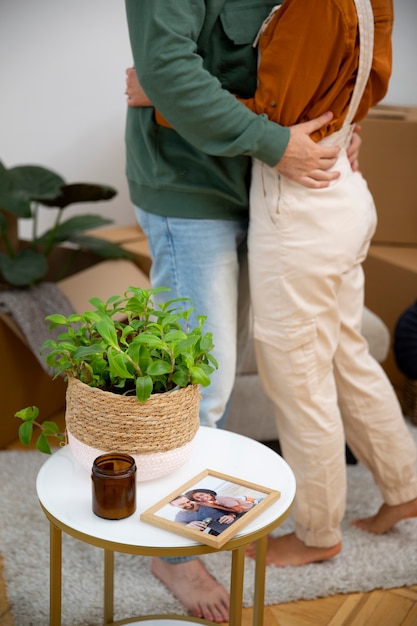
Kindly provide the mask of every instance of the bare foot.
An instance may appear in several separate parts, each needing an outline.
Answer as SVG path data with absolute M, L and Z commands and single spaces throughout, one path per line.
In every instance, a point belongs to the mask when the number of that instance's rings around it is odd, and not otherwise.
M 417 498 L 408 502 L 397 505 L 389 505 L 384 503 L 380 508 L 378 512 L 373 516 L 352 521 L 352 525 L 365 531 L 375 534 L 384 534 L 396 525 L 400 521 L 407 518 L 417 517 Z
M 225 588 L 212 577 L 198 558 L 178 563 L 170 563 L 159 558 L 152 558 L 151 571 L 168 589 L 194 617 L 202 618 L 216 623 L 229 622 L 229 598 Z
M 296 537 L 295 533 L 290 534 L 274 538 L 268 537 L 266 560 L 267 565 L 274 565 L 278 567 L 293 566 L 299 566 L 322 561 L 329 559 L 337 555 L 341 550 L 342 545 L 341 542 L 331 547 L 327 548 L 314 547 L 306 546 L 301 540 Z M 246 555 L 252 558 L 255 557 L 256 548 L 255 544 L 251 544 L 246 551 Z

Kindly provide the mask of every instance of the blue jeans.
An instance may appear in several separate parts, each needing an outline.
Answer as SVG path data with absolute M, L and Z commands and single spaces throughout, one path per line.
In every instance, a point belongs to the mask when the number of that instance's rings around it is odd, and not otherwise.
M 238 346 L 244 346 L 247 338 L 249 299 L 247 260 L 247 221 L 209 220 L 174 218 L 168 218 L 148 213 L 135 206 L 136 217 L 147 238 L 152 259 L 151 282 L 153 287 L 162 286 L 169 287 L 171 291 L 155 295 L 155 303 L 178 297 L 190 297 L 195 310 L 190 317 L 190 325 L 197 325 L 197 315 L 208 316 L 203 329 L 212 333 L 215 346 L 213 353 L 219 364 L 219 369 L 214 372 L 209 387 L 201 387 L 200 424 L 219 428 L 224 423 L 227 412 L 227 406 L 234 382 L 238 350 Z M 188 561 L 196 557 L 164 557 L 165 561 L 175 564 Z
M 203 329 L 212 333 L 215 346 L 213 353 L 219 364 L 219 368 L 212 376 L 210 385 L 201 389 L 200 424 L 207 426 L 218 426 L 222 423 L 235 378 L 238 344 L 243 346 L 246 340 L 249 303 L 246 238 L 248 225 L 247 219 L 241 221 L 169 218 L 148 213 L 135 206 L 136 217 L 147 238 L 152 259 L 151 278 L 152 286 L 168 286 L 172 291 L 156 295 L 155 302 L 181 297 L 190 297 L 195 309 L 190 318 L 191 326 L 197 325 L 197 315 L 208 316 Z

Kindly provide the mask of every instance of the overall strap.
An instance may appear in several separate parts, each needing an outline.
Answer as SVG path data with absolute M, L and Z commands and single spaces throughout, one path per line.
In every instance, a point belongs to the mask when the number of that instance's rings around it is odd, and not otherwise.
M 272 19 L 277 10 L 279 10 L 281 6 L 281 4 L 277 5 L 275 5 L 271 10 L 269 14 L 265 19 L 261 25 L 255 39 L 253 43 L 253 47 L 256 48 L 259 42 L 259 40 L 261 36 Z
M 371 0 L 354 0 L 358 19 L 359 39 L 359 61 L 357 75 L 355 84 L 350 101 L 348 111 L 342 126 L 340 129 L 322 139 L 320 144 L 338 145 L 347 147 L 349 145 L 354 129 L 352 122 L 364 92 L 371 70 L 373 57 L 374 39 L 374 21 Z
M 374 20 L 371 2 L 370 0 L 354 0 L 358 17 L 359 33 L 359 63 L 357 76 L 347 115 L 344 122 L 344 126 L 351 124 L 360 102 L 370 74 L 372 65 L 374 44 Z

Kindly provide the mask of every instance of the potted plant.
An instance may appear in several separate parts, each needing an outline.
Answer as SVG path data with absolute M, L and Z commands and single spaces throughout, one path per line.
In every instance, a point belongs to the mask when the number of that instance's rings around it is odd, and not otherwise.
M 63 244 L 71 244 L 72 248 L 68 258 L 67 266 L 62 266 L 56 280 L 64 277 L 78 252 L 82 250 L 87 250 L 99 256 L 107 258 L 126 258 L 132 256 L 118 245 L 87 234 L 86 232 L 113 222 L 98 215 L 78 215 L 64 220 L 64 215 L 69 207 L 77 203 L 85 203 L 110 200 L 118 193 L 111 187 L 99 184 L 87 183 L 68 184 L 60 175 L 49 169 L 33 165 L 22 165 L 8 169 L 0 162 L 0 278 L 3 288 L 29 287 L 44 280 L 51 268 L 50 260 L 55 249 Z M 32 239 L 29 243 L 19 241 L 17 224 L 19 219 L 32 219 L 33 226 Z M 52 227 L 42 234 L 38 233 L 40 210 L 54 211 L 54 222 Z
M 66 421 L 67 437 L 76 455 L 90 467 L 92 459 L 99 453 L 115 450 L 135 455 L 138 465 L 138 478 L 151 477 L 165 473 L 188 458 L 193 440 L 199 425 L 200 385 L 208 386 L 211 374 L 218 366 L 212 352 L 214 346 L 211 333 L 202 332 L 206 317 L 198 316 L 198 327 L 189 328 L 189 317 L 192 310 L 191 301 L 186 298 L 176 298 L 156 307 L 153 302 L 154 294 L 166 288 L 146 289 L 131 286 L 123 296 L 113 296 L 105 302 L 98 298 L 90 298 L 93 310 L 66 317 L 60 314 L 49 315 L 50 328 L 63 327 L 63 332 L 55 339 L 46 340 L 42 348 L 48 365 L 53 368 L 56 376 L 67 376 Z M 29 407 L 15 414 L 23 421 L 19 430 L 20 440 L 27 446 L 31 440 L 35 424 L 42 429 L 36 445 L 42 452 L 50 452 L 48 436 L 63 436 L 54 422 L 37 424 L 37 407 Z M 166 453 L 174 453 L 175 459 L 170 460 Z

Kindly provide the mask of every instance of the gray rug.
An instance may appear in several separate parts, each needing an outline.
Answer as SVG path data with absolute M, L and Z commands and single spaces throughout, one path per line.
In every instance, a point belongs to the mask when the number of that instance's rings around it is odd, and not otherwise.
M 301 567 L 280 569 L 273 567 L 267 568 L 266 604 L 277 604 L 332 595 L 339 593 L 365 592 L 377 588 L 391 588 L 417 584 L 417 519 L 403 521 L 391 532 L 381 537 L 371 536 L 349 526 L 349 520 L 374 513 L 381 505 L 381 498 L 368 471 L 361 466 L 348 466 L 348 494 L 347 511 L 343 526 L 343 552 L 329 562 Z M 37 452 L 2 451 L 0 455 L 0 550 L 4 558 L 4 572 L 8 595 L 16 626 L 42 626 L 48 624 L 49 590 L 49 525 L 39 506 L 35 491 L 35 477 L 45 457 Z M 95 626 L 102 623 L 102 552 L 97 548 L 86 545 L 63 535 L 63 626 Z M 139 614 L 170 613 L 185 614 L 181 606 L 150 573 L 148 558 L 117 554 L 115 584 L 115 620 Z M 226 587 L 229 583 L 230 557 L 226 552 L 204 557 L 205 565 Z M 247 559 L 245 575 L 244 606 L 251 606 L 254 574 L 253 562 Z M 293 527 L 288 519 L 276 533 L 288 532 Z M 410 426 L 413 436 L 417 442 L 417 428 Z

